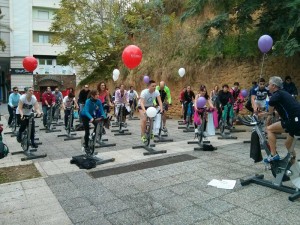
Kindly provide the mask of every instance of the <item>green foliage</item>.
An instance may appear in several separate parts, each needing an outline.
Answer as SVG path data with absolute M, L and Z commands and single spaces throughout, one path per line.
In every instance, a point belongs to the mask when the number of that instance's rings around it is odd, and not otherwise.
M 111 78 L 112 70 L 117 67 L 121 70 L 122 78 L 126 78 L 129 73 L 121 61 L 122 50 L 129 44 L 136 44 L 143 50 L 143 62 L 133 73 L 138 74 L 148 73 L 167 74 L 168 77 L 177 75 L 177 66 L 197 63 L 201 61 L 223 58 L 241 59 L 257 57 L 261 54 L 257 46 L 257 41 L 261 35 L 268 34 L 273 37 L 274 43 L 273 54 L 278 55 L 292 56 L 300 52 L 300 19 L 299 14 L 300 0 L 162 0 L 137 0 L 130 4 L 127 0 L 114 1 L 108 0 L 61 0 L 61 7 L 56 13 L 51 29 L 56 34 L 52 39 L 52 44 L 65 43 L 68 47 L 66 52 L 58 57 L 59 63 L 65 65 L 69 63 L 81 65 L 82 73 L 88 75 L 80 84 L 100 81 Z
M 118 57 L 123 46 L 123 41 L 126 36 L 122 29 L 115 29 L 114 21 L 119 17 L 121 3 L 111 4 L 109 0 L 96 1 L 84 0 L 73 0 L 75 1 L 62 0 L 60 9 L 56 12 L 54 20 L 51 27 L 51 31 L 55 32 L 55 34 L 51 41 L 54 44 L 66 43 L 68 49 L 63 55 L 59 56 L 60 61 L 64 64 L 68 63 L 68 61 L 72 61 L 72 63 L 80 65 L 83 73 L 87 75 L 97 73 L 106 78 L 110 77 L 108 71 L 118 64 Z M 109 14 L 109 18 L 105 16 Z
M 259 55 L 260 53 L 257 47 L 257 41 L 261 35 L 268 34 L 273 38 L 275 45 L 273 53 L 277 55 L 283 55 L 287 57 L 295 55 L 300 49 L 299 43 L 300 41 L 300 20 L 299 16 L 300 0 L 284 0 L 280 1 L 274 0 L 213 0 L 189 0 L 184 13 L 180 16 L 182 21 L 186 21 L 188 18 L 201 15 L 208 6 L 213 9 L 210 11 L 215 13 L 215 17 L 200 25 L 198 29 L 200 33 L 199 42 L 203 43 L 206 39 L 206 43 L 210 43 L 210 47 L 214 49 L 213 57 L 208 51 L 207 46 L 199 45 L 202 49 L 198 50 L 200 58 L 207 57 L 211 58 L 223 56 L 235 57 L 251 57 Z M 256 44 L 256 53 L 255 51 L 254 44 Z
M 11 31 L 11 28 L 10 27 L 6 25 L 1 23 L 1 21 L 4 17 L 6 15 L 2 15 L 2 12 L 0 8 L 0 28 L 2 29 L 6 29 L 10 31 Z M 5 51 L 6 47 L 6 45 L 5 41 L 0 38 L 0 47 L 2 51 Z

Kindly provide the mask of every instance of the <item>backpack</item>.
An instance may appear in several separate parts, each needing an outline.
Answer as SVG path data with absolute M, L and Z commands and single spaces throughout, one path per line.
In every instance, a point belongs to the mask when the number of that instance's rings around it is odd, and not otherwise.
M 75 131 L 84 131 L 84 128 L 83 123 L 82 123 L 75 125 Z
M 208 145 L 209 144 L 203 144 L 203 151 L 213 151 L 218 149 L 210 144 Z
M 1 159 L 7 156 L 9 152 L 9 147 L 8 149 L 7 145 L 2 142 L 2 137 L 1 135 L 0 142 L 0 159 Z
M 86 157 L 85 155 L 82 155 L 78 156 L 73 156 L 70 162 L 71 164 L 75 164 L 81 169 L 90 169 L 95 168 L 97 164 L 96 165 L 96 160 L 92 158 Z

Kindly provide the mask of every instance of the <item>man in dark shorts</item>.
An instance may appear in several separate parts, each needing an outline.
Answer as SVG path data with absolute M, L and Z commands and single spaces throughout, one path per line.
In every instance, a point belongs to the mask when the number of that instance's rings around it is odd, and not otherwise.
M 277 76 L 274 76 L 269 79 L 269 84 L 268 88 L 272 95 L 269 102 L 269 110 L 268 115 L 270 116 L 274 114 L 274 110 L 276 110 L 282 120 L 272 124 L 267 127 L 268 139 L 270 147 L 271 155 L 264 159 L 264 162 L 268 163 L 275 160 L 279 160 L 280 158 L 276 150 L 276 133 L 288 132 L 288 135 L 285 144 L 286 148 L 290 149 L 293 141 L 294 135 L 300 135 L 300 104 L 288 93 L 282 89 L 283 85 L 283 82 L 281 78 Z M 293 153 L 293 157 L 295 157 L 295 153 Z

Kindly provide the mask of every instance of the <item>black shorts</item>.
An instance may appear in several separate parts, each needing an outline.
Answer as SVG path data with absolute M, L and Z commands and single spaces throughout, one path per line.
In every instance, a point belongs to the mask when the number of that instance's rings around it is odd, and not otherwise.
M 296 117 L 298 121 L 295 121 L 295 118 L 287 121 L 281 120 L 281 124 L 282 126 L 285 130 L 290 136 L 294 137 L 294 135 L 299 136 L 300 136 L 300 116 L 298 117 Z
M 138 109 L 141 110 L 142 110 L 141 106 L 138 106 Z M 146 110 L 150 107 L 152 106 L 147 106 L 149 107 L 145 107 L 145 111 Z

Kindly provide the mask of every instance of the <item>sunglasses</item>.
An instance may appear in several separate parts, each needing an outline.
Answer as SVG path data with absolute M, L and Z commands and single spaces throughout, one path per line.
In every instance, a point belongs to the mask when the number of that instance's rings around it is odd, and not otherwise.
M 16 92 L 19 90 L 14 89 L 16 90 L 12 90 Z

